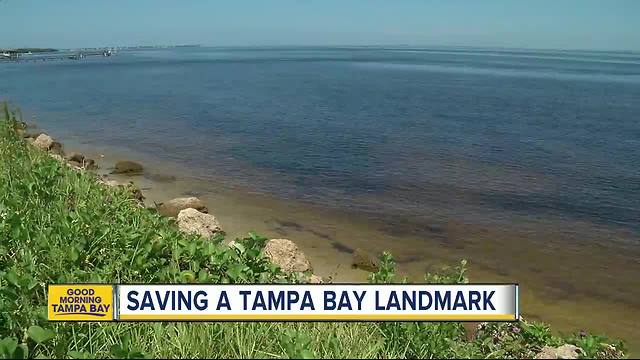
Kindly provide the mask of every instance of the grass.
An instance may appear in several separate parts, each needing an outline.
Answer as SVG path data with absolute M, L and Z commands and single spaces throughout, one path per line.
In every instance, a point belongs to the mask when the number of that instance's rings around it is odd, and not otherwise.
M 482 324 L 475 338 L 468 340 L 462 323 L 101 323 L 51 323 L 46 320 L 46 285 L 53 283 L 113 282 L 128 283 L 243 283 L 298 282 L 298 276 L 285 274 L 259 254 L 266 239 L 254 234 L 237 240 L 239 246 L 229 247 L 222 243 L 223 235 L 208 240 L 181 233 L 172 221 L 137 205 L 128 189 L 107 187 L 97 183 L 93 173 L 74 170 L 25 142 L 18 133 L 21 123 L 5 104 L 4 120 L 0 120 L 0 357 L 119 358 L 191 358 L 195 357 L 232 358 L 379 358 L 532 357 L 543 347 L 571 343 L 580 345 L 587 357 L 624 357 L 624 346 L 617 342 L 613 348 L 606 338 L 585 334 L 573 334 L 565 338 L 555 337 L 546 325 L 526 322 Z M 466 283 L 466 264 L 464 260 L 460 265 L 425 277 L 429 283 Z M 393 257 L 385 253 L 381 259 L 381 270 L 370 275 L 370 283 L 403 282 L 396 278 Z

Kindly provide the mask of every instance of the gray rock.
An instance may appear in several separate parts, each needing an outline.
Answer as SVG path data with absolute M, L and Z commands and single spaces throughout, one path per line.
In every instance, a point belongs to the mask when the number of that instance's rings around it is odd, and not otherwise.
M 60 155 L 52 153 L 50 153 L 49 156 L 61 162 L 65 161 L 64 160 L 64 158 Z
M 63 146 L 60 142 L 54 141 L 53 141 L 49 147 L 49 151 L 54 154 L 61 155 L 59 156 L 64 156 Z
M 204 204 L 201 200 L 195 197 L 187 197 L 183 198 L 176 198 L 166 202 L 158 205 L 158 213 L 164 216 L 171 217 L 176 217 L 180 211 L 188 208 L 192 208 L 200 212 L 204 213 L 208 213 L 208 210 Z
M 71 162 L 72 161 L 82 164 L 85 158 L 84 157 L 81 153 L 73 152 L 66 156 L 66 160 Z
M 68 161 L 69 165 L 75 168 L 82 168 L 82 163 L 75 161 Z
M 43 132 L 37 131 L 32 132 L 28 131 L 26 131 L 22 133 L 23 138 L 30 138 L 35 139 L 42 134 L 43 134 Z
M 582 349 L 576 346 L 567 344 L 555 348 L 546 346 L 535 356 L 535 359 L 578 359 L 582 353 Z
M 267 258 L 274 264 L 280 267 L 283 271 L 288 273 L 295 272 L 301 272 L 312 271 L 311 264 L 304 254 L 295 243 L 287 239 L 271 239 L 266 243 L 262 253 Z
M 354 250 L 352 257 L 352 266 L 370 272 L 374 272 L 378 271 L 379 267 L 379 261 L 377 258 L 361 248 L 358 248 Z
M 214 215 L 202 213 L 192 208 L 188 208 L 180 211 L 177 217 L 177 223 L 180 230 L 188 234 L 196 234 L 201 236 L 204 238 L 209 238 L 222 231 L 221 230 L 220 225 Z
M 105 179 L 106 180 L 101 180 L 100 182 L 105 185 L 112 187 L 116 187 L 121 186 L 123 185 L 121 184 L 115 180 L 111 180 Z
M 85 158 L 83 164 L 84 168 L 87 170 L 96 170 L 98 169 L 98 165 L 97 164 L 93 159 Z
M 113 173 L 120 174 L 139 174 L 143 172 L 143 166 L 138 163 L 131 161 L 118 161 L 115 165 L 115 167 Z
M 45 151 L 49 150 L 49 149 L 53 142 L 53 139 L 49 136 L 48 135 L 43 133 L 38 136 L 35 140 L 33 144 L 35 146 L 40 149 Z
M 66 158 L 70 165 L 87 170 L 98 170 L 98 165 L 93 159 L 85 158 L 83 154 L 74 152 L 67 155 Z

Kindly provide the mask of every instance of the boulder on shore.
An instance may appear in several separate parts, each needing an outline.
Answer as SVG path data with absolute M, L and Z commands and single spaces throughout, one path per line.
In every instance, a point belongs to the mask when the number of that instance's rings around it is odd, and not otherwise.
M 81 153 L 73 152 L 66 156 L 66 160 L 72 162 L 70 161 L 76 162 L 80 164 L 82 164 L 85 158 L 84 157 Z
M 26 131 L 22 133 L 23 138 L 27 138 L 28 139 L 30 138 L 35 139 L 44 133 L 40 131 L 31 132 L 29 131 Z
M 101 182 L 99 183 L 106 185 L 106 186 L 115 187 L 121 186 L 122 184 L 115 180 L 103 179 L 98 181 Z
M 83 165 L 82 164 L 81 162 L 73 161 L 68 161 L 68 164 L 74 168 L 79 169 L 81 169 Z
M 60 162 L 64 162 L 64 160 L 62 156 L 58 154 L 50 153 L 49 156 Z
M 298 247 L 295 243 L 287 239 L 270 239 L 265 245 L 262 251 L 263 255 L 267 258 L 274 264 L 280 267 L 283 271 L 288 273 L 295 272 L 303 272 L 312 271 L 312 267 L 305 255 Z
M 69 164 L 77 168 L 82 168 L 86 170 L 98 170 L 98 165 L 94 160 L 89 158 L 85 158 L 83 154 L 75 152 L 72 152 L 65 157 Z
M 143 172 L 143 166 L 138 163 L 131 161 L 118 161 L 115 165 L 115 167 L 113 171 L 113 173 L 118 174 L 139 174 Z
M 177 216 L 177 223 L 180 230 L 185 233 L 190 234 L 196 234 L 201 236 L 204 238 L 209 238 L 221 231 L 220 225 L 214 215 L 202 213 L 192 208 L 188 208 L 180 211 Z
M 61 155 L 59 156 L 64 156 L 63 146 L 60 142 L 54 141 L 53 141 L 49 147 L 49 151 L 54 154 Z
M 569 344 L 565 344 L 558 347 L 552 347 L 546 346 L 542 348 L 541 352 L 536 355 L 534 359 L 578 359 L 582 353 L 582 349 L 574 345 Z
M 171 217 L 176 217 L 180 211 L 188 208 L 192 208 L 200 212 L 204 213 L 208 213 L 208 210 L 204 204 L 201 200 L 195 197 L 186 197 L 184 198 L 176 198 L 166 202 L 159 204 L 157 208 L 159 214 L 164 216 Z
M 49 149 L 54 141 L 51 137 L 46 134 L 42 133 L 35 140 L 33 144 L 35 146 L 40 149 L 45 151 L 49 150 Z
M 83 167 L 87 170 L 96 170 L 98 169 L 98 165 L 97 164 L 93 159 L 85 158 L 83 162 Z
M 354 250 L 352 257 L 352 266 L 369 272 L 377 272 L 379 268 L 379 260 L 375 256 L 360 248 Z

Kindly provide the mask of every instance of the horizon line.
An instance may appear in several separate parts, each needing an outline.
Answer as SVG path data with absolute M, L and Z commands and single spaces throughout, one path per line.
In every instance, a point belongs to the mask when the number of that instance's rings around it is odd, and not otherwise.
M 217 48 L 319 48 L 387 48 L 400 47 L 424 49 L 435 48 L 466 49 L 490 49 L 538 51 L 565 51 L 588 52 L 636 53 L 640 53 L 640 49 L 608 49 L 586 48 L 555 48 L 533 47 L 515 47 L 503 46 L 481 45 L 437 45 L 433 44 L 429 45 L 423 44 L 308 44 L 304 45 L 298 44 L 264 44 L 242 45 L 186 44 L 154 44 L 120 45 L 88 46 L 64 47 L 44 47 L 24 46 L 9 48 L 0 47 L 0 49 L 37 48 L 52 48 L 58 50 L 65 50 L 89 48 L 125 48 L 148 47 L 154 47 L 158 48 L 165 47 L 194 47 Z

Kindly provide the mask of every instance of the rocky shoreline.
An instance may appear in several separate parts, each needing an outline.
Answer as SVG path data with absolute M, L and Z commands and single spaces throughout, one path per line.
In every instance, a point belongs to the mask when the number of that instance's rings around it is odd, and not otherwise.
M 188 234 L 195 234 L 205 238 L 210 238 L 224 232 L 218 220 L 214 214 L 210 214 L 206 204 L 199 198 L 194 196 L 173 198 L 163 202 L 155 203 L 149 208 L 144 203 L 145 197 L 142 190 L 131 181 L 127 183 L 112 179 L 108 174 L 98 175 L 95 171 L 101 168 L 96 160 L 86 157 L 82 153 L 76 152 L 65 153 L 63 144 L 47 134 L 39 131 L 28 131 L 29 125 L 23 124 L 22 128 L 18 130 L 18 134 L 34 147 L 48 153 L 51 157 L 77 171 L 87 171 L 93 173 L 96 177 L 96 182 L 104 186 L 123 189 L 129 193 L 131 198 L 137 202 L 138 206 L 155 211 L 161 216 L 172 218 L 181 231 Z M 263 252 L 264 256 L 287 273 L 298 273 L 303 274 L 302 280 L 309 283 L 320 283 L 331 282 L 332 278 L 323 278 L 313 272 L 313 267 L 307 257 L 293 240 L 282 238 L 273 238 L 266 243 Z M 362 248 L 353 249 L 351 262 L 350 266 L 367 272 L 376 272 L 379 267 L 379 258 Z M 144 174 L 145 170 L 143 164 L 130 160 L 121 160 L 116 162 L 110 174 L 122 176 L 135 176 Z M 236 242 L 230 241 L 228 246 L 234 246 Z
M 205 239 L 212 239 L 219 235 L 223 235 L 224 231 L 215 215 L 210 213 L 209 208 L 200 198 L 194 196 L 173 198 L 149 207 L 145 205 L 143 192 L 131 181 L 125 183 L 111 178 L 108 174 L 98 175 L 95 171 L 100 168 L 98 162 L 77 152 L 66 154 L 63 145 L 45 133 L 28 133 L 26 124 L 16 132 L 32 146 L 46 153 L 52 158 L 76 171 L 91 174 L 97 184 L 106 187 L 126 191 L 129 197 L 140 207 L 156 213 L 160 216 L 171 218 L 177 229 L 186 234 L 195 235 Z M 310 261 L 294 241 L 282 238 L 268 239 L 261 251 L 262 255 L 287 274 L 297 274 L 300 282 L 316 284 L 332 282 L 332 279 L 323 278 L 315 273 Z M 572 344 L 565 343 L 558 346 L 544 346 L 535 355 L 536 359 L 576 358 L 586 355 L 585 350 Z M 376 272 L 380 266 L 377 258 L 365 250 L 357 248 L 353 250 L 352 266 L 368 272 Z M 143 165 L 129 160 L 117 161 L 110 174 L 129 176 L 142 175 L 145 170 Z M 487 324 L 469 323 L 464 325 L 468 341 L 473 341 Z M 607 344 L 606 353 L 612 356 L 616 355 L 619 349 Z M 241 245 L 232 240 L 226 245 L 240 249 Z M 502 337 L 495 333 L 494 340 Z

